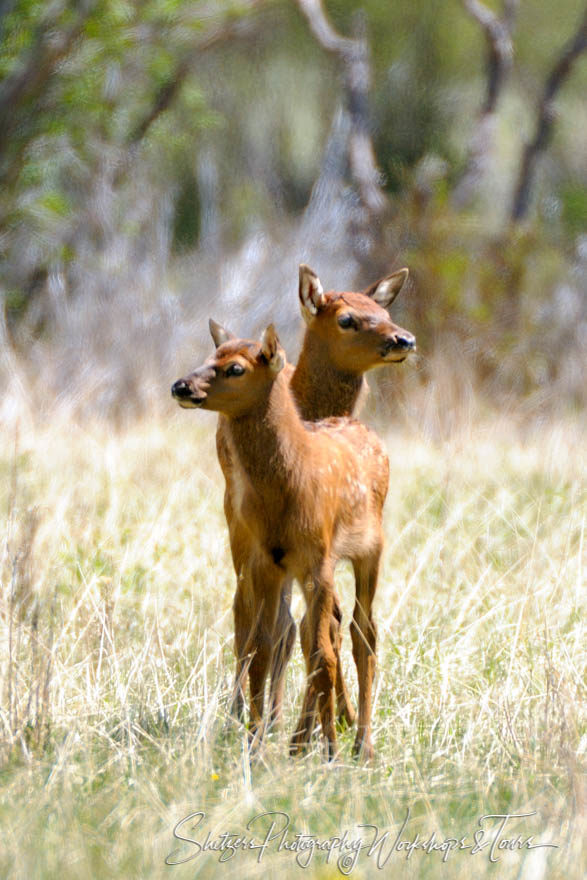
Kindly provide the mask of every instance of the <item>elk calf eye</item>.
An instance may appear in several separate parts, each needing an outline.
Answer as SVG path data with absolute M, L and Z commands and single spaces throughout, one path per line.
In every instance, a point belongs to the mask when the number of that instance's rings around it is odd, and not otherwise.
M 345 329 L 356 328 L 356 323 L 353 317 L 349 314 L 345 314 L 338 318 L 338 323 L 341 328 Z
M 232 364 L 227 368 L 225 372 L 225 376 L 229 377 L 234 376 L 238 376 L 242 375 L 245 371 L 241 365 L 237 364 Z

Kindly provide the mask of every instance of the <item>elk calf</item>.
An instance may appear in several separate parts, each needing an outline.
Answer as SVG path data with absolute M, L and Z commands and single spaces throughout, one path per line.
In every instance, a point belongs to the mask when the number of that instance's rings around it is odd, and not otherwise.
M 334 590 L 333 569 L 340 557 L 351 559 L 356 576 L 356 598 L 352 627 L 352 642 L 359 683 L 359 709 L 355 751 L 371 758 L 371 696 L 375 662 L 376 630 L 372 615 L 382 543 L 382 510 L 388 487 L 389 466 L 377 436 L 361 424 L 348 418 L 326 420 L 315 424 L 304 423 L 299 416 L 284 372 L 285 356 L 272 325 L 264 333 L 261 343 L 244 340 L 227 340 L 203 366 L 174 384 L 171 392 L 181 406 L 220 411 L 226 418 L 226 430 L 242 476 L 238 497 L 234 496 L 235 514 L 249 529 L 248 554 L 237 589 L 237 600 L 249 634 L 244 654 L 250 654 L 249 676 L 253 730 L 261 735 L 265 682 L 271 662 L 283 587 L 287 579 L 297 578 L 304 593 L 308 613 L 301 637 L 308 675 L 301 716 L 291 746 L 293 752 L 304 746 L 311 736 L 316 702 L 330 757 L 335 753 L 334 694 L 337 661 L 331 635 Z
M 415 340 L 412 334 L 392 322 L 387 310 L 395 300 L 409 274 L 405 267 L 372 284 L 364 293 L 324 291 L 318 275 L 303 263 L 299 269 L 299 297 L 301 310 L 306 326 L 302 349 L 296 368 L 286 365 L 283 372 L 288 381 L 301 417 L 309 421 L 352 414 L 365 383 L 364 374 L 373 368 L 401 362 L 415 349 Z M 221 414 L 216 435 L 218 456 L 226 482 L 224 508 L 229 530 L 231 552 L 238 583 L 250 553 L 248 527 L 237 514 L 243 476 L 232 446 L 227 420 Z M 280 715 L 286 668 L 294 644 L 295 626 L 289 608 L 291 581 L 286 579 L 279 610 L 271 674 L 271 717 L 276 720 Z M 351 725 L 355 718 L 343 675 L 340 654 L 342 613 L 338 596 L 334 591 L 331 636 L 336 658 L 336 693 L 338 716 Z M 248 661 L 245 646 L 248 640 L 246 617 L 240 606 L 240 595 L 237 589 L 234 606 L 236 666 L 234 708 L 239 717 L 244 716 L 242 692 Z M 217 347 L 237 337 L 212 320 L 209 327 Z M 302 638 L 306 625 L 305 617 L 301 624 Z

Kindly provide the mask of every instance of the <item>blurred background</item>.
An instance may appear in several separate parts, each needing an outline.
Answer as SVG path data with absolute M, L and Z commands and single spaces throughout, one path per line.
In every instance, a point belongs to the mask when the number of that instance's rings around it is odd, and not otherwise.
M 579 410 L 585 403 L 584 353 L 587 340 L 587 117 L 586 12 L 583 0 L 487 0 L 326 0 L 48 0 L 0 0 L 0 345 L 1 415 L 10 423 L 24 408 L 43 420 L 61 410 L 78 419 L 107 419 L 116 425 L 170 410 L 169 384 L 211 351 L 206 322 L 211 315 L 241 335 L 256 334 L 273 319 L 293 360 L 302 334 L 297 301 L 297 265 L 304 260 L 316 270 L 326 289 L 359 289 L 404 264 L 410 268 L 410 282 L 394 307 L 394 319 L 417 335 L 420 355 L 410 366 L 380 372 L 373 383 L 375 402 L 385 400 L 398 419 L 426 419 L 431 431 L 444 431 L 459 411 L 514 413 L 533 420 Z

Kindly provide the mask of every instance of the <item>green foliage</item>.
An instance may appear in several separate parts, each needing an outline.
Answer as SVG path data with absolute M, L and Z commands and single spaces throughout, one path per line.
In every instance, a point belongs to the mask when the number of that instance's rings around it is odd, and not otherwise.
M 212 198 L 223 259 L 253 232 L 267 231 L 276 236 L 302 214 L 321 170 L 335 115 L 345 100 L 341 60 L 319 46 L 297 4 L 284 0 L 196 4 L 183 0 L 98 0 L 94 2 L 15 0 L 0 20 L 0 292 L 12 327 L 22 326 L 23 347 L 42 330 L 50 333 L 53 304 L 42 281 L 59 274 L 70 297 L 79 296 L 83 271 L 97 275 L 118 245 L 134 258 L 151 249 L 153 239 L 171 243 L 159 264 L 198 249 L 202 216 Z M 542 163 L 529 230 L 511 231 L 503 228 L 525 137 L 531 132 L 533 108 L 548 71 L 576 24 L 579 9 L 575 0 L 565 0 L 554 15 L 547 1 L 520 6 L 514 43 L 516 63 L 500 108 L 494 168 L 467 212 L 451 207 L 452 193 L 464 169 L 485 86 L 486 44 L 481 30 L 457 0 L 390 4 L 385 0 L 362 2 L 373 63 L 370 119 L 376 159 L 393 210 L 378 223 L 382 248 L 370 255 L 371 264 L 386 267 L 397 258 L 410 265 L 428 304 L 411 312 L 420 342 L 428 347 L 445 332 L 499 339 L 490 357 L 481 356 L 489 375 L 518 337 L 540 338 L 539 308 L 547 304 L 560 280 L 571 276 L 574 242 L 587 223 L 587 190 L 577 156 L 585 122 L 578 112 L 585 77 L 577 66 L 556 109 L 566 121 L 554 163 Z M 359 6 L 352 0 L 327 0 L 325 10 L 340 35 L 352 36 Z M 214 166 L 213 193 L 202 190 L 197 175 L 199 151 L 204 150 Z M 529 388 L 543 368 L 530 351 L 519 387 Z M 352 179 L 342 157 L 338 171 L 347 197 Z M 543 354 L 547 374 L 556 372 L 551 353 Z M 347 251 L 357 245 L 349 223 L 349 239 Z M 516 320 L 504 329 L 515 302 Z M 304 256 L 291 254 L 293 264 Z
M 575 184 L 564 187 L 561 193 L 563 208 L 563 218 L 570 235 L 576 236 L 584 233 L 587 228 L 587 186 L 579 185 Z
M 200 200 L 196 178 L 192 175 L 188 175 L 182 183 L 180 191 L 175 203 L 173 226 L 173 242 L 176 251 L 180 253 L 194 248 L 197 244 L 200 230 Z

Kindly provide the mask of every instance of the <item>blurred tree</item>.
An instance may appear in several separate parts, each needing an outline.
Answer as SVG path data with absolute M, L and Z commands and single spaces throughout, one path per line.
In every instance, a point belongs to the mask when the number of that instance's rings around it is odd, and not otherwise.
M 483 29 L 487 44 L 487 75 L 486 94 L 477 123 L 470 142 L 466 167 L 452 194 L 453 204 L 458 209 L 466 207 L 473 201 L 494 158 L 498 104 L 513 62 L 513 46 L 512 37 L 519 4 L 519 0 L 504 0 L 502 15 L 498 16 L 478 0 L 463 0 L 464 7 Z
M 511 210 L 511 218 L 514 222 L 522 220 L 527 214 L 530 201 L 530 192 L 538 158 L 547 147 L 551 139 L 555 116 L 554 101 L 559 91 L 570 74 L 576 61 L 587 48 L 587 7 L 577 29 L 568 42 L 547 78 L 538 109 L 535 134 L 524 150 Z
M 306 17 L 313 34 L 323 48 L 338 57 L 342 68 L 344 88 L 344 106 L 348 119 L 348 127 L 341 121 L 338 130 L 347 132 L 344 146 L 350 178 L 358 197 L 358 203 L 350 218 L 348 229 L 350 247 L 360 263 L 369 264 L 373 261 L 373 253 L 377 247 L 382 215 L 388 205 L 386 196 L 381 186 L 382 176 L 377 166 L 372 140 L 372 116 L 370 106 L 370 95 L 372 87 L 372 69 L 366 22 L 363 11 L 356 12 L 352 21 L 353 37 L 343 37 L 334 30 L 327 18 L 321 0 L 298 0 L 298 4 Z
M 333 52 L 340 58 L 343 68 L 347 110 L 351 123 L 349 132 L 348 153 L 350 171 L 359 193 L 363 207 L 371 218 L 382 212 L 385 205 L 385 197 L 380 188 L 380 174 L 378 170 L 371 141 L 370 126 L 369 95 L 372 85 L 372 77 L 369 46 L 367 38 L 365 19 L 363 15 L 355 16 L 353 23 L 354 38 L 342 37 L 336 33 L 329 23 L 320 0 L 298 0 L 300 7 L 308 19 L 313 34 L 326 51 Z
M 560 0 L 555 13 L 547 0 L 518 5 L 513 66 L 511 62 L 515 0 L 413 0 L 408 4 L 377 0 L 75 0 L 0 0 L 0 294 L 14 339 L 29 358 L 56 339 L 55 386 L 69 379 L 66 352 L 90 352 L 109 376 L 108 345 L 126 348 L 123 326 L 137 351 L 148 323 L 168 329 L 159 342 L 153 329 L 149 344 L 159 357 L 171 356 L 171 328 L 199 312 L 197 297 L 225 296 L 232 308 L 238 300 L 251 325 L 275 309 L 287 268 L 312 253 L 333 273 L 332 283 L 366 284 L 396 264 L 410 262 L 418 295 L 400 302 L 426 350 L 449 338 L 468 336 L 470 351 L 483 347 L 483 375 L 535 375 L 532 356 L 508 372 L 505 348 L 515 349 L 515 338 L 540 339 L 542 317 L 561 284 L 574 291 L 583 270 L 587 168 L 583 146 L 587 121 L 582 100 L 587 80 L 577 60 L 584 49 L 584 24 L 555 62 L 584 7 L 584 0 Z M 141 386 L 131 354 L 120 374 Z M 112 406 L 113 384 L 104 380 L 104 396 Z M 98 343 L 90 335 L 103 316 Z M 508 213 L 527 222 L 504 223 Z M 538 210 L 527 211 L 533 192 Z M 558 350 L 553 333 L 551 362 Z M 578 335 L 582 320 L 573 312 Z M 524 140 L 529 143 L 517 168 Z
M 52 266 L 68 264 L 77 254 L 82 237 L 102 247 L 109 223 L 114 217 L 115 194 L 127 178 L 143 144 L 184 166 L 198 132 L 214 122 L 194 76 L 194 67 L 205 51 L 249 34 L 256 26 L 252 16 L 265 0 L 188 4 L 175 0 L 58 0 L 50 4 L 24 0 L 16 0 L 1 7 L 2 45 L 0 100 L 0 226 L 4 256 L 3 280 L 13 312 L 19 310 L 41 291 Z M 104 203 L 104 186 L 110 193 L 111 210 Z M 179 180 L 189 180 L 192 170 L 179 172 Z M 186 192 L 178 212 L 185 218 Z M 173 109 L 176 118 L 160 124 Z

